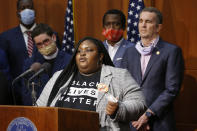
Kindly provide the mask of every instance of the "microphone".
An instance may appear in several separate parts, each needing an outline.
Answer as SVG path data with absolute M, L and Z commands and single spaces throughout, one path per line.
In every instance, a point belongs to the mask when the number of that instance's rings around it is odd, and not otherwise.
M 33 79 L 39 75 L 43 73 L 48 73 L 51 68 L 51 64 L 50 64 L 46 62 L 42 64 L 40 68 L 28 81 L 28 84 L 31 80 L 32 82 L 32 78 Z
M 41 68 L 41 64 L 37 62 L 33 63 L 30 67 L 31 68 L 27 70 L 23 73 L 17 77 L 13 80 L 12 85 L 14 85 L 14 83 L 18 81 L 20 79 L 27 76 L 28 75 L 32 73 L 36 72 Z
M 12 90 L 12 94 L 14 105 L 16 105 L 16 101 L 14 89 L 15 88 L 14 83 L 15 83 L 20 79 L 27 76 L 29 74 L 36 72 L 41 68 L 41 64 L 37 62 L 33 63 L 30 67 L 30 69 L 29 69 L 20 75 L 12 81 L 12 86 L 13 86 Z
M 27 83 L 28 85 L 28 90 L 30 86 L 30 82 L 36 77 L 43 73 L 48 73 L 51 68 L 51 64 L 50 64 L 46 62 L 42 64 L 40 69 L 29 79 Z M 31 91 L 32 99 L 32 103 L 34 107 L 36 104 L 36 100 L 37 100 L 36 96 L 36 92 L 34 88 L 35 83 L 33 81 L 32 84 L 32 93 Z

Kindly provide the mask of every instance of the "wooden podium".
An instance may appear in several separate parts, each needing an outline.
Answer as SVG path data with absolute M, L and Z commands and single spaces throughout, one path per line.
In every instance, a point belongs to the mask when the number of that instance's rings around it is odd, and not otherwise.
M 37 129 L 37 131 L 90 131 L 98 131 L 99 129 L 99 114 L 95 112 L 89 111 L 85 111 L 74 109 L 64 108 L 46 107 L 42 107 L 22 106 L 0 106 L 0 131 L 6 131 L 11 121 L 19 117 L 23 117 L 27 118 L 31 121 L 33 122 Z

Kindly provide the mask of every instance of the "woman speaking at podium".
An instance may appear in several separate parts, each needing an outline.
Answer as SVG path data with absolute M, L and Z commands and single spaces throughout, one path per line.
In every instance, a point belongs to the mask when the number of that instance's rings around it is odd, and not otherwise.
M 106 130 L 129 130 L 129 125 L 130 121 L 136 120 L 145 110 L 145 102 L 140 88 L 135 81 L 131 76 L 127 70 L 114 67 L 109 55 L 102 42 L 94 38 L 90 37 L 86 37 L 78 42 L 76 49 L 70 62 L 68 66 L 64 70 L 56 72 L 46 85 L 37 101 L 37 106 L 42 106 L 61 107 L 78 109 L 83 110 L 95 111 L 99 113 L 99 117 L 100 125 L 101 129 Z

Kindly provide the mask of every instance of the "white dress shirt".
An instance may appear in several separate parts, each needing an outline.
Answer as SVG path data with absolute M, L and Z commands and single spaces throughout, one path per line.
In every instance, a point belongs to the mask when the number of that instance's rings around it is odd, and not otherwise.
M 111 59 L 113 61 L 115 55 L 117 51 L 120 46 L 120 45 L 123 40 L 123 37 L 121 40 L 114 44 L 114 46 L 110 45 L 106 40 L 106 42 L 108 46 L 108 52 Z

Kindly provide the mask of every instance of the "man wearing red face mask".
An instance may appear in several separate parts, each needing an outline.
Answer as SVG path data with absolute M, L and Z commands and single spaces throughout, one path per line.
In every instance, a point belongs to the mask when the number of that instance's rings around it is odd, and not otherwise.
M 125 16 L 122 11 L 114 9 L 110 10 L 109 10 L 104 14 L 103 19 L 103 30 L 102 34 L 104 35 L 106 39 L 103 43 L 106 48 L 107 49 L 113 63 L 116 67 L 120 67 L 120 64 L 125 51 L 127 48 L 133 46 L 134 44 L 128 41 L 123 38 L 123 33 L 125 29 L 126 25 L 126 20 Z

